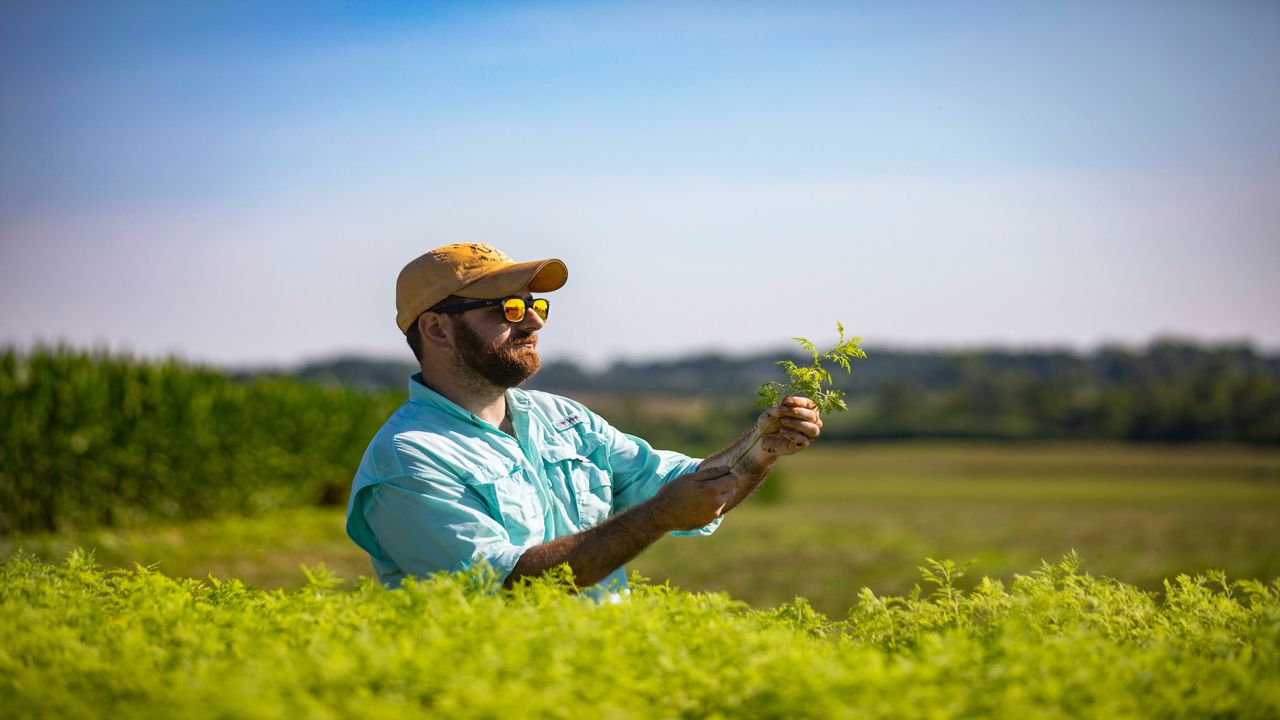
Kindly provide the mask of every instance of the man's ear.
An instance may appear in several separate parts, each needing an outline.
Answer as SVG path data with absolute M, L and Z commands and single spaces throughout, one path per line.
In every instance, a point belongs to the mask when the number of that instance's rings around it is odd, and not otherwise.
M 417 319 L 418 329 L 425 345 L 441 349 L 449 349 L 452 344 L 452 328 L 443 313 L 424 312 Z

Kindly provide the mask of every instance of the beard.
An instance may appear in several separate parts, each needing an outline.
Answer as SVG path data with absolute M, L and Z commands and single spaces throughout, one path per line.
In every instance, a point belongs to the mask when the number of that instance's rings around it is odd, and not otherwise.
M 537 337 L 534 332 L 524 332 L 513 329 L 507 340 L 486 344 L 464 320 L 454 323 L 457 338 L 456 347 L 460 363 L 493 386 L 504 388 L 517 387 L 540 369 L 540 359 L 536 350 Z

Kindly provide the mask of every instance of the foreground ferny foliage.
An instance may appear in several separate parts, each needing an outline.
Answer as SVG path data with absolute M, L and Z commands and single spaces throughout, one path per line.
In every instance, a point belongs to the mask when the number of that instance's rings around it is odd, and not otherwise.
M 693 594 L 641 583 L 621 603 L 598 605 L 565 591 L 565 577 L 538 581 L 505 593 L 485 574 L 434 577 L 391 592 L 366 579 L 352 592 L 321 568 L 309 570 L 310 586 L 294 592 L 256 590 L 234 581 L 175 580 L 146 569 L 105 572 L 79 551 L 59 566 L 18 555 L 0 566 L 0 712 L 5 717 L 478 717 L 1187 717 L 1280 717 L 1280 584 L 1228 583 L 1220 576 L 1175 579 L 1160 600 L 1120 582 L 1088 576 L 1073 556 L 1016 579 L 1009 587 L 984 579 L 969 593 L 956 589 L 957 568 L 947 561 L 924 568 L 924 590 L 907 598 L 881 598 L 865 590 L 845 621 L 828 620 L 800 601 L 768 611 L 753 611 L 721 594 Z

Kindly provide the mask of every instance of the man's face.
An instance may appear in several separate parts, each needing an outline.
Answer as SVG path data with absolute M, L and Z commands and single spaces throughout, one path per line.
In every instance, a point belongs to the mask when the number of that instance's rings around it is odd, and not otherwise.
M 483 308 L 475 311 L 461 313 L 452 319 L 456 339 L 455 346 L 461 363 L 496 387 L 509 388 L 517 386 L 537 372 L 540 367 L 540 359 L 536 350 L 537 339 L 536 332 L 542 325 L 534 312 L 528 312 L 520 323 L 508 323 L 497 308 Z

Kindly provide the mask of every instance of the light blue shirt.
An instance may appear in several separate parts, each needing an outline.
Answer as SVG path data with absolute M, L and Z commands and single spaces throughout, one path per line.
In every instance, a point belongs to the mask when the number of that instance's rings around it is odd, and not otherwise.
M 370 555 L 379 580 L 393 588 L 405 577 L 466 570 L 483 558 L 505 580 L 528 547 L 582 531 L 653 496 L 665 482 L 695 470 L 701 461 L 675 452 L 655 450 L 640 438 L 620 432 L 576 401 L 546 393 L 511 388 L 505 395 L 515 434 L 514 438 L 422 384 L 420 373 L 409 379 L 409 399 L 385 423 L 367 449 L 355 477 L 347 513 L 347 534 Z M 600 583 L 617 591 L 626 585 L 625 568 L 619 567 Z M 708 535 L 719 525 L 715 522 L 681 535 Z

